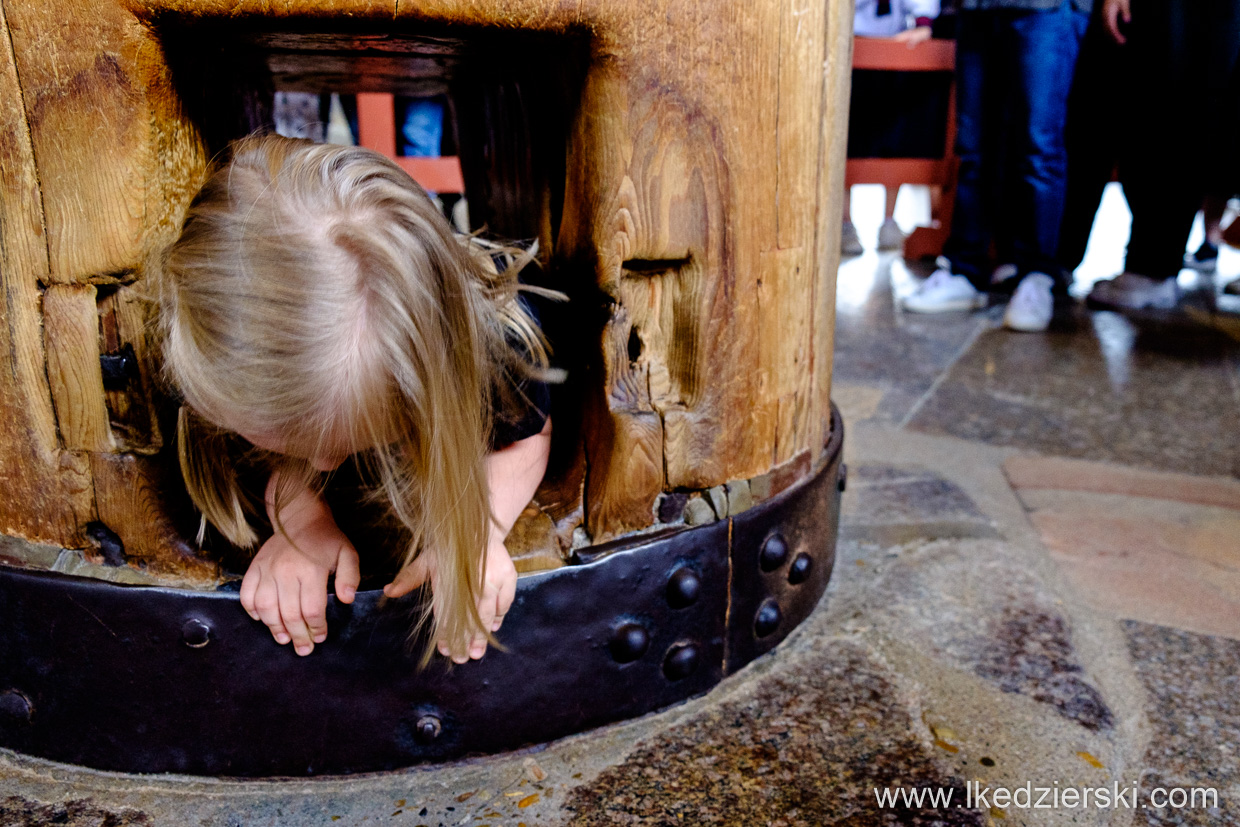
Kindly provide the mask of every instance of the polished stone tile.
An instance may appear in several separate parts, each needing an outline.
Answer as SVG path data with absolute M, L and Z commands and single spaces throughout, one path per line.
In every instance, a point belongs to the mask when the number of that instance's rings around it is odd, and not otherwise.
M 1141 620 L 1198 632 L 1240 639 L 1240 511 L 1144 498 L 1077 492 L 1026 491 L 1021 496 L 1030 510 L 1030 518 L 1061 571 L 1080 595 L 1095 608 L 1114 617 Z
M 752 692 L 724 702 L 637 746 L 624 762 L 603 772 L 593 783 L 572 789 L 564 806 L 573 827 L 612 825 L 784 825 L 788 827 L 816 827 L 833 824 L 870 825 L 903 824 L 984 825 L 985 814 L 959 805 L 965 799 L 964 781 L 947 766 L 948 754 L 929 745 L 922 724 L 911 717 L 896 676 L 860 644 L 841 642 L 815 659 L 807 659 L 760 682 Z M 903 786 L 953 789 L 956 806 L 938 809 L 899 807 L 884 811 L 875 806 L 873 789 Z
M 997 531 L 991 522 L 958 486 L 925 469 L 869 465 L 852 465 L 849 470 L 848 487 L 842 501 L 840 533 L 842 537 L 888 545 L 950 537 L 997 537 Z
M 1222 507 L 1240 510 L 1240 481 L 1233 478 L 1211 477 L 1152 471 L 1123 466 L 1063 458 L 1023 455 L 1009 458 L 1003 463 L 1004 472 L 1012 486 L 1018 490 L 1038 490 L 1083 491 L 1167 500 L 1191 504 Z
M 896 309 L 894 296 L 912 288 L 915 275 L 925 275 L 926 267 L 913 266 L 913 271 L 893 255 L 880 257 L 869 255 L 844 262 L 838 274 L 834 382 L 838 386 L 861 386 L 880 396 L 867 417 L 894 424 L 901 423 L 976 335 L 990 323 L 990 315 L 961 313 L 930 317 L 908 314 Z
M 1099 460 L 1204 475 L 1240 475 L 1240 441 L 1237 437 L 1238 392 L 1236 378 L 1237 342 L 1216 330 L 1186 323 L 1152 322 L 1136 324 L 1114 314 L 1079 310 L 1064 315 L 1047 334 L 1017 334 L 1000 329 L 989 330 L 978 337 L 912 418 L 910 428 L 996 444 L 1031 448 L 1041 453 Z
M 1240 825 L 1240 747 L 1240 655 L 1240 642 L 1188 633 L 1137 622 L 1123 624 L 1135 669 L 1147 692 L 1146 717 L 1152 730 L 1143 763 L 1141 803 L 1149 804 L 1152 789 L 1206 787 L 1217 791 L 1216 807 L 1199 798 L 1197 807 L 1139 809 L 1133 816 L 1131 825 Z

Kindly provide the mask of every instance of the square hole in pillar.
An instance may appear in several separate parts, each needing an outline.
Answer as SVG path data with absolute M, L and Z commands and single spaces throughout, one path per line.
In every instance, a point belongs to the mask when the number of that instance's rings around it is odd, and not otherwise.
M 574 342 L 601 329 L 598 310 L 593 274 L 556 255 L 554 245 L 563 216 L 567 136 L 577 109 L 589 56 L 586 33 L 551 33 L 486 26 L 442 26 L 342 19 L 187 19 L 167 14 L 154 22 L 172 69 L 175 89 L 214 157 L 233 140 L 260 130 L 366 146 L 393 157 L 429 191 L 436 191 L 446 216 L 461 231 L 483 232 L 490 237 L 521 242 L 538 240 L 540 265 L 522 274 L 523 281 L 560 290 L 571 297 L 566 306 L 544 302 L 542 323 L 556 353 L 555 363 L 568 369 L 569 381 L 552 389 L 555 424 L 551 466 L 533 506 L 518 523 L 508 543 L 521 571 L 545 568 L 566 557 L 580 519 L 583 466 L 581 423 L 585 349 Z M 372 509 L 347 529 L 357 545 L 393 547 L 395 534 L 381 529 Z M 227 565 L 244 570 L 244 558 L 233 554 Z

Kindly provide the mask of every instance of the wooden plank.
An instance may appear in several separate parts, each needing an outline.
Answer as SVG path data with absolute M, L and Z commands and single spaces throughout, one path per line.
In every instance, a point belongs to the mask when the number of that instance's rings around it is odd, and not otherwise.
M 118 2 L 85 3 L 67 18 L 61 8 L 34 0 L 10 0 L 6 4 L 13 37 L 13 51 L 22 83 L 46 215 L 50 282 L 107 284 L 134 280 L 149 257 L 175 237 L 189 200 L 200 184 L 207 157 L 198 132 L 186 118 L 157 35 Z
M 357 97 L 358 119 L 358 141 L 359 145 L 391 158 L 396 158 L 396 130 L 394 106 L 394 95 L 387 93 L 359 93 Z
M 816 439 L 812 438 L 809 447 L 816 462 L 824 449 L 830 430 L 830 389 L 835 316 L 836 275 L 839 267 L 850 86 L 851 82 L 852 13 L 845 3 L 832 3 L 828 9 L 822 109 L 818 167 L 820 171 L 817 202 L 816 261 L 819 267 L 811 299 L 813 318 L 813 342 L 811 368 L 814 383 L 810 404 L 809 420 L 813 429 L 818 431 Z
M 585 494 L 587 530 L 593 542 L 602 542 L 628 532 L 651 526 L 655 521 L 655 504 L 664 486 L 662 422 L 650 403 L 648 366 L 630 361 L 628 347 L 631 323 L 623 306 L 617 305 L 604 333 L 603 398 L 596 397 L 592 409 L 588 410 L 585 434 L 588 469 Z
M 98 519 L 121 539 L 127 560 L 168 581 L 201 588 L 213 584 L 219 577 L 219 566 L 200 555 L 186 539 L 193 535 L 194 521 L 174 457 L 141 457 L 130 454 L 96 454 L 90 454 L 90 465 L 98 500 Z
M 319 18 L 329 20 L 343 18 L 372 18 L 378 22 L 390 22 L 395 16 L 398 0 L 286 0 L 132 0 L 124 4 L 143 20 L 152 20 L 163 14 L 174 14 L 186 19 L 201 18 L 243 19 L 259 17 L 271 20 L 294 18 L 302 20 Z
M 154 160 L 151 144 L 150 113 L 144 99 L 143 63 L 159 53 L 150 47 L 151 34 L 118 4 L 105 2 L 82 4 L 68 16 L 63 7 L 34 0 L 6 0 L 5 4 L 37 162 L 46 218 L 51 282 L 81 282 L 96 277 L 122 280 L 141 263 L 146 191 Z
M 425 189 L 435 193 L 464 193 L 464 183 L 459 158 L 452 156 L 430 157 L 418 157 L 402 156 L 394 160 L 419 184 Z
M 887 186 L 898 186 L 905 183 L 943 186 L 950 181 L 951 163 L 945 159 L 891 158 L 878 159 L 857 158 L 847 160 L 846 185 L 875 183 Z
M 814 205 L 816 194 L 820 110 L 822 103 L 822 62 L 826 4 L 818 0 L 784 0 L 780 3 L 778 106 L 775 140 L 777 187 L 775 209 L 778 225 L 777 247 L 781 249 L 805 246 L 810 242 L 814 228 Z
M 0 492 L 0 533 L 24 537 L 33 541 L 80 547 L 86 541 L 81 530 L 93 511 L 93 489 L 85 458 L 60 449 L 47 374 L 40 315 L 39 281 L 46 281 L 49 271 L 46 236 L 38 177 L 4 7 L 0 4 L 0 169 L 0 286 L 6 297 L 0 305 Z
M 906 43 L 890 39 L 882 38 L 856 37 L 853 49 L 852 65 L 853 69 L 900 71 L 955 71 L 955 41 L 934 39 L 924 41 L 912 48 Z
M 47 288 L 44 297 L 44 333 L 49 377 L 57 421 L 64 446 L 71 451 L 110 451 L 115 447 L 110 428 L 99 357 L 99 326 L 95 287 L 91 285 L 53 285 Z

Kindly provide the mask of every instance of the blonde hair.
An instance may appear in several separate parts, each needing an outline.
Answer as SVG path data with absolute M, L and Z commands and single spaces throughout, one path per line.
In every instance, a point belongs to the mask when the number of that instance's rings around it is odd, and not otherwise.
M 411 537 L 402 564 L 423 553 L 438 557 L 431 639 L 459 641 L 482 628 L 476 607 L 491 516 L 484 466 L 495 398 L 511 405 L 515 378 L 549 378 L 547 343 L 517 299 L 516 266 L 496 267 L 493 250 L 456 235 L 422 189 L 393 162 L 369 150 L 269 136 L 245 138 L 234 145 L 231 160 L 208 179 L 192 204 L 179 239 L 165 253 L 160 271 L 161 330 L 166 371 L 185 399 L 178 421 L 180 462 L 188 491 L 202 513 L 232 544 L 253 548 L 257 539 L 227 446 L 228 431 L 276 434 L 307 457 L 342 444 L 367 448 L 356 456 Z M 274 514 L 299 483 L 315 486 L 323 479 L 304 462 L 284 459 Z

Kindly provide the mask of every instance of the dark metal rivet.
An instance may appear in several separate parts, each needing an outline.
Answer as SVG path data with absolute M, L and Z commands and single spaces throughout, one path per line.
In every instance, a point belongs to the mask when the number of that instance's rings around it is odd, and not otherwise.
M 756 636 L 760 638 L 768 636 L 776 631 L 782 619 L 782 612 L 774 598 L 768 598 L 760 607 L 755 617 L 754 628 Z
M 33 706 L 29 699 L 19 691 L 10 689 L 0 694 L 0 720 L 21 723 L 29 723 L 33 716 Z
M 676 570 L 669 579 L 666 590 L 667 601 L 673 609 L 679 609 L 687 607 L 695 603 L 699 597 L 701 584 L 700 578 L 693 570 L 685 567 Z
M 191 648 L 201 648 L 206 646 L 210 641 L 210 628 L 206 623 L 199 619 L 193 618 L 185 622 L 182 627 L 182 635 L 184 643 Z
M 765 541 L 760 554 L 760 566 L 763 571 L 768 572 L 776 570 L 784 564 L 788 555 L 788 548 L 783 536 L 777 533 L 771 536 Z
M 648 631 L 638 623 L 626 623 L 616 628 L 609 646 L 613 659 L 619 663 L 627 663 L 637 660 L 645 654 L 650 642 L 650 637 Z
M 664 660 L 663 671 L 668 680 L 676 681 L 687 677 L 697 670 L 700 660 L 699 651 L 697 645 L 692 643 L 677 644 L 670 648 Z
M 812 558 L 805 552 L 799 554 L 795 557 L 789 570 L 788 579 L 789 583 L 793 585 L 797 585 L 807 580 L 812 568 Z
M 422 743 L 430 743 L 437 739 L 442 731 L 442 723 L 438 716 L 428 714 L 420 717 L 417 721 L 415 726 L 417 739 Z
M 841 464 L 839 471 L 838 482 L 837 482 L 839 491 L 842 492 L 846 491 L 848 472 L 848 468 L 846 464 Z

